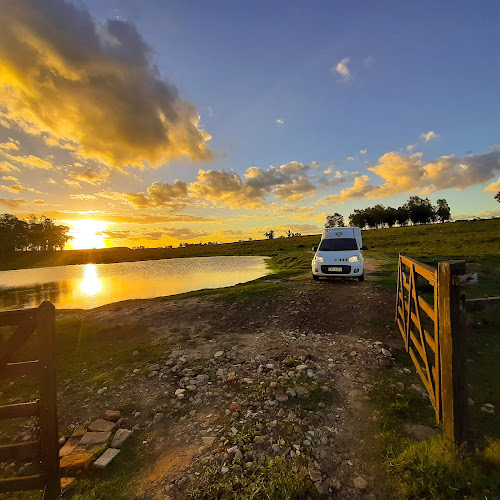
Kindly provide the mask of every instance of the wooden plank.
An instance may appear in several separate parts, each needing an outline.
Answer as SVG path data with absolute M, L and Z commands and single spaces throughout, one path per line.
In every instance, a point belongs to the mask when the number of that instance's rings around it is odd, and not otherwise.
M 428 330 L 424 330 L 424 334 L 427 345 L 431 348 L 434 353 L 436 353 L 437 348 L 436 343 L 432 337 L 427 331 Z
M 435 404 L 435 399 L 433 394 L 434 394 L 431 386 L 419 363 L 412 349 L 410 347 L 409 352 L 410 356 L 412 359 L 416 369 L 427 391 L 433 405 Z
M 441 382 L 443 427 L 444 435 L 457 445 L 467 441 L 469 433 L 467 398 L 467 387 L 465 374 L 466 358 L 466 327 L 467 323 L 465 307 L 465 299 L 459 286 L 453 284 L 453 276 L 465 274 L 465 261 L 460 261 L 439 263 L 438 270 L 438 300 L 439 334 L 441 372 Z
M 11 326 L 16 326 L 25 320 L 29 318 L 34 318 L 36 313 L 36 309 L 27 309 L 23 310 L 19 310 L 7 311 L 0 312 L 0 327 Z
M 26 418 L 34 416 L 38 416 L 39 410 L 38 401 L 34 401 L 30 402 L 13 404 L 8 405 L 0 406 L 0 420 L 12 419 L 17 418 Z
M 17 443 L 6 445 L 0 445 L 0 462 L 4 461 L 6 462 L 14 460 L 18 460 L 22 458 L 28 458 L 32 459 L 38 457 L 40 452 L 40 445 L 39 441 L 29 441 L 27 442 Z
M 8 340 L 0 344 L 0 367 L 2 367 L 8 363 L 16 352 L 21 348 L 33 333 L 36 327 L 36 320 L 32 317 L 26 317 L 17 327 Z
M 14 363 L 10 363 L 0 368 L 0 378 L 6 378 L 11 379 L 20 378 L 24 376 L 31 377 L 38 377 L 40 365 L 38 359 L 33 361 L 29 361 Z
M 37 327 L 39 340 L 41 369 L 40 378 L 40 416 L 41 470 L 45 491 L 44 500 L 55 500 L 60 497 L 59 460 L 57 409 L 56 368 L 55 345 L 55 307 L 49 301 L 44 301 L 39 307 L 37 313 Z
M 401 334 L 403 338 L 403 340 L 406 340 L 406 331 L 400 320 L 398 320 L 398 323 L 397 323 L 400 330 Z M 408 348 L 407 344 L 406 346 L 405 344 L 406 349 Z
M 437 320 L 437 316 L 436 312 L 430 304 L 421 297 L 419 295 L 418 300 L 418 302 L 420 307 L 427 315 L 432 321 L 436 321 Z
M 424 358 L 425 354 L 423 351 L 423 347 L 420 343 L 420 342 L 416 337 L 412 331 L 410 329 L 410 338 L 412 342 L 412 343 L 421 357 L 423 362 L 426 359 Z
M 19 491 L 26 491 L 38 489 L 43 489 L 43 483 L 40 475 L 31 475 L 33 476 L 18 477 L 14 478 L 0 479 L 0 493 L 14 492 Z
M 434 286 L 437 280 L 437 276 L 436 269 L 432 268 L 432 267 L 417 261 L 411 258 L 401 255 L 402 263 L 410 267 L 414 266 L 417 273 L 429 281 L 430 284 Z

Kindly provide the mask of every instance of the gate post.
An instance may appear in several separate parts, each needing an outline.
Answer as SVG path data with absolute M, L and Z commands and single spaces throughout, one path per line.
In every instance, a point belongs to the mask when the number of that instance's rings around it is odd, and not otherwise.
M 40 411 L 39 415 L 40 425 L 41 463 L 42 467 L 41 474 L 45 486 L 44 499 L 49 500 L 54 500 L 60 497 L 59 457 L 58 442 L 57 405 L 55 343 L 55 306 L 44 300 L 37 310 L 37 327 L 40 353 L 39 357 L 41 365 L 40 376 Z
M 458 445 L 467 441 L 468 436 L 467 397 L 467 389 L 465 373 L 466 365 L 466 345 L 467 323 L 465 304 L 465 297 L 457 280 L 453 276 L 465 274 L 465 261 L 455 261 L 453 262 L 439 262 L 438 267 L 438 306 L 441 377 L 442 405 L 442 422 L 444 435 L 454 443 Z

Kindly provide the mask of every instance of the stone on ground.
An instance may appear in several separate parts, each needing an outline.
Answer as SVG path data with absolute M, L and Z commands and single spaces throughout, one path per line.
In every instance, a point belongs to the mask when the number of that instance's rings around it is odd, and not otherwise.
M 111 432 L 87 432 L 82 438 L 79 445 L 84 445 L 103 444 L 107 442 L 111 436 Z
M 119 454 L 121 450 L 120 449 L 112 448 L 108 448 L 94 463 L 93 465 L 98 468 L 104 468 Z
M 114 448 L 121 448 L 121 447 L 128 438 L 132 435 L 132 431 L 127 429 L 118 429 L 111 443 L 111 447 Z
M 99 419 L 94 421 L 88 426 L 88 431 L 95 432 L 104 432 L 113 431 L 117 426 L 117 424 L 103 419 Z
M 89 453 L 75 453 L 62 458 L 60 461 L 60 466 L 61 472 L 70 474 L 82 470 L 86 469 L 89 467 L 93 457 L 93 454 Z

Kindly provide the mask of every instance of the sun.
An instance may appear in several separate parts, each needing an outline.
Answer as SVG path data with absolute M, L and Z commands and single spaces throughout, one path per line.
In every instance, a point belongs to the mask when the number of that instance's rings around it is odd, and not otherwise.
M 91 219 L 85 219 L 81 220 L 69 221 L 70 229 L 69 233 L 72 239 L 68 241 L 66 248 L 69 249 L 83 249 L 104 248 L 106 247 L 107 237 L 103 232 L 107 227 L 109 223 L 105 221 L 99 221 Z

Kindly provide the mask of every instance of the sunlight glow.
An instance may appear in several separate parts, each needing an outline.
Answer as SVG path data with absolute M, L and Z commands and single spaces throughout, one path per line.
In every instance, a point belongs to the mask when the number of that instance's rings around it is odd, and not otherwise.
M 71 228 L 69 233 L 73 238 L 68 243 L 66 247 L 68 249 L 81 249 L 104 248 L 107 246 L 107 236 L 101 232 L 107 228 L 109 223 L 105 221 L 99 221 L 91 219 L 68 221 Z
M 84 277 L 80 285 L 81 290 L 86 294 L 91 296 L 95 295 L 101 291 L 103 287 L 103 283 L 99 278 L 97 274 L 97 268 L 95 264 L 86 264 L 84 270 Z

